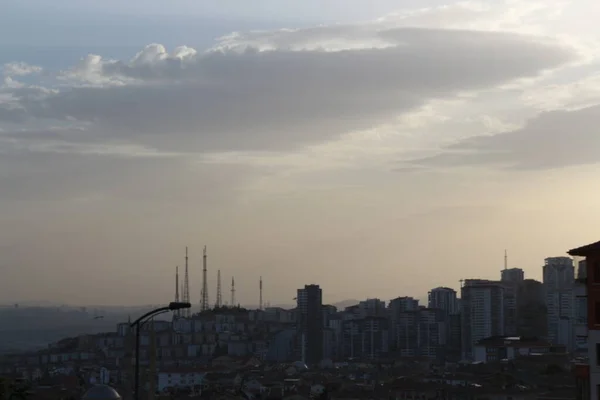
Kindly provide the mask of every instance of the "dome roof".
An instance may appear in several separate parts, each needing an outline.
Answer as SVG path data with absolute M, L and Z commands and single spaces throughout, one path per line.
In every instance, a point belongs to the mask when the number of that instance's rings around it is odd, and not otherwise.
M 95 385 L 88 390 L 83 396 L 83 400 L 114 400 L 121 399 L 121 397 L 117 391 L 113 388 L 107 385 Z

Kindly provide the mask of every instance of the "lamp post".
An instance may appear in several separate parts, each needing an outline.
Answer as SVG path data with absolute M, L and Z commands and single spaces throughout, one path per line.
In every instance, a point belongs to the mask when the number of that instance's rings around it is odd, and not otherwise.
M 167 306 L 158 308 L 148 312 L 143 315 L 131 323 L 130 326 L 132 329 L 135 325 L 136 331 L 135 354 L 134 398 L 135 400 L 139 400 L 139 363 L 140 355 L 139 357 L 140 349 L 140 328 L 142 323 L 149 318 L 158 314 L 170 311 L 174 311 L 182 309 L 190 308 L 191 304 L 188 302 L 172 302 Z

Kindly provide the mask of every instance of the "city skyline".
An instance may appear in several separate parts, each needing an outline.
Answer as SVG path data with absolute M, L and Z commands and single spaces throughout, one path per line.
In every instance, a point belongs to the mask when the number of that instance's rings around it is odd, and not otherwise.
M 414 299 L 421 306 L 430 307 L 432 300 L 431 295 L 435 291 L 452 291 L 456 299 L 460 300 L 461 289 L 467 281 L 486 281 L 498 283 L 514 280 L 521 281 L 533 281 L 544 284 L 543 273 L 540 281 L 526 275 L 523 269 L 515 267 L 510 267 L 506 264 L 496 277 L 469 277 L 459 280 L 459 286 L 440 285 L 429 288 L 425 293 L 397 293 L 388 297 L 372 294 L 362 298 L 354 297 L 333 299 L 326 294 L 323 298 L 323 304 L 333 305 L 342 310 L 347 307 L 355 306 L 362 302 L 373 300 L 382 301 L 385 306 L 390 305 L 393 300 L 400 298 Z M 24 301 L 15 301 L 7 303 L 0 303 L 1 307 L 12 307 L 16 305 L 28 307 L 54 307 L 59 306 L 76 307 L 143 307 L 152 304 L 162 304 L 160 300 L 145 304 L 118 304 L 114 303 L 76 304 L 65 302 L 55 302 L 47 300 L 28 300 Z M 240 301 L 236 298 L 234 306 L 240 306 L 251 309 L 262 309 L 266 307 L 273 307 L 294 308 L 295 297 L 290 301 L 274 302 L 264 297 L 263 277 L 259 276 L 256 295 L 258 300 Z M 221 296 L 221 306 L 232 306 L 231 301 L 223 298 L 223 294 L 232 299 L 231 293 L 234 288 L 234 276 L 229 286 L 224 286 L 219 283 L 220 270 L 217 270 L 217 278 L 214 282 L 208 279 L 208 287 L 214 283 L 214 297 L 219 291 Z M 174 278 L 179 290 L 173 289 L 173 299 L 164 299 L 163 303 L 172 300 L 179 301 L 186 288 L 176 267 Z M 545 270 L 548 260 L 560 259 L 571 260 L 572 265 L 575 266 L 582 260 L 578 257 L 559 256 L 546 258 L 541 270 Z M 201 290 L 197 299 L 192 297 L 189 299 L 193 308 L 199 307 L 200 312 L 202 308 L 203 296 Z M 215 305 L 215 300 L 208 295 L 207 299 L 208 309 Z M 315 281 L 305 285 L 319 285 Z M 446 304 L 442 307 L 438 304 L 433 308 L 445 308 Z M 575 268 L 573 277 L 577 277 L 577 268 Z M 188 287 L 189 292 L 194 294 L 193 288 Z M 505 263 L 508 255 L 505 251 Z M 203 287 L 202 281 L 198 284 Z M 454 307 L 459 307 L 457 302 Z M 432 301 L 437 304 L 438 300 Z
M 183 268 L 185 246 L 189 247 L 190 300 L 197 305 L 202 287 L 202 248 L 209 248 L 208 293 L 213 303 L 218 269 L 222 273 L 224 289 L 235 276 L 237 301 L 244 304 L 259 304 L 259 276 L 264 279 L 264 301 L 290 304 L 297 288 L 311 282 L 320 284 L 327 302 L 373 297 L 422 296 L 435 286 L 458 288 L 461 278 L 499 279 L 506 248 L 510 266 L 524 269 L 526 277 L 541 281 L 544 258 L 564 255 L 565 250 L 593 239 L 600 215 L 596 212 L 599 137 L 594 128 L 600 121 L 599 30 L 594 18 L 600 4 L 585 5 L 577 2 L 508 0 L 495 2 L 424 0 L 353 2 L 310 0 L 283 5 L 272 0 L 259 0 L 255 3 L 181 0 L 165 5 L 157 0 L 84 4 L 75 0 L 8 2 L 0 16 L 0 267 L 0 303 L 47 300 L 67 304 L 150 304 L 173 299 L 174 267 Z

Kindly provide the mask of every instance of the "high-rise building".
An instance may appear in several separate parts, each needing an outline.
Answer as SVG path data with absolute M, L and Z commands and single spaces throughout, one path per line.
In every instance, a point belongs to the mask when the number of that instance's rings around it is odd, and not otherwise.
M 462 333 L 461 321 L 461 317 L 460 313 L 456 314 L 452 314 L 448 316 L 447 326 L 448 334 L 448 340 L 445 347 L 445 360 L 452 362 L 456 362 L 460 361 L 461 357 Z
M 461 290 L 461 315 L 462 353 L 463 359 L 472 359 L 474 346 L 479 340 L 494 336 L 504 336 L 504 295 L 505 287 L 501 282 L 496 281 L 473 279 L 464 280 L 464 284 Z
M 543 283 L 532 279 L 526 279 L 518 285 L 517 292 L 517 335 L 523 337 L 531 337 L 546 338 L 548 333 L 547 322 L 547 311 Z
M 374 317 L 346 320 L 342 322 L 342 354 L 344 358 L 378 359 L 386 355 L 389 351 L 389 334 L 388 329 L 389 323 L 389 319 L 382 317 Z
M 581 277 L 580 282 L 585 284 L 586 288 L 586 294 L 588 315 L 587 322 L 588 364 L 583 363 L 575 365 L 575 372 L 577 383 L 577 399 L 600 399 L 600 285 L 600 241 L 592 244 L 568 251 L 569 255 L 576 257 L 585 257 L 585 264 L 579 264 L 586 271 L 577 277 Z
M 322 289 L 317 285 L 305 285 L 304 289 L 298 289 L 297 294 L 297 322 L 298 336 L 300 343 L 300 354 L 304 362 L 308 364 L 315 364 L 320 362 L 323 358 L 323 330 Z
M 431 290 L 428 295 L 428 307 L 442 310 L 448 315 L 455 314 L 459 312 L 459 307 L 457 298 L 457 294 L 455 290 L 447 287 L 438 287 Z
M 517 284 L 523 281 L 524 279 L 524 272 L 522 269 L 518 268 L 506 268 L 501 271 L 501 281 L 504 282 L 509 282 Z
M 441 325 L 442 329 L 440 334 L 445 335 L 444 342 L 442 358 L 447 361 L 460 361 L 461 345 L 460 306 L 459 300 L 455 290 L 447 287 L 438 287 L 431 290 L 428 294 L 428 305 L 430 309 L 436 309 L 441 311 L 443 321 Z
M 390 347 L 393 349 L 399 349 L 399 332 L 398 327 L 401 314 L 407 311 L 415 311 L 419 309 L 419 300 L 415 299 L 412 297 L 400 297 L 390 300 L 388 307 L 388 313 L 391 325 L 390 330 Z
M 578 261 L 578 273 L 573 288 L 573 306 L 574 310 L 573 321 L 573 351 L 576 356 L 584 358 L 588 356 L 588 326 L 587 281 L 586 260 Z
M 501 281 L 505 288 L 504 297 L 504 335 L 516 335 L 517 333 L 518 286 L 524 279 L 524 270 L 517 268 L 506 268 L 501 271 Z
M 572 258 L 566 257 L 552 257 L 545 259 L 545 263 L 543 267 L 543 281 L 545 292 L 547 312 L 548 328 L 548 340 L 556 344 L 565 345 L 569 351 L 573 349 L 574 344 L 573 339 L 572 326 L 573 304 L 574 267 Z
M 405 357 L 425 357 L 442 361 L 444 360 L 447 340 L 447 317 L 443 310 L 426 308 L 423 307 L 416 310 L 404 311 L 399 314 L 397 326 L 397 344 L 396 348 L 400 356 Z
M 387 315 L 386 309 L 385 302 L 379 299 L 373 298 L 369 299 L 359 302 L 358 306 L 360 314 L 364 317 L 372 316 L 376 316 L 383 317 Z

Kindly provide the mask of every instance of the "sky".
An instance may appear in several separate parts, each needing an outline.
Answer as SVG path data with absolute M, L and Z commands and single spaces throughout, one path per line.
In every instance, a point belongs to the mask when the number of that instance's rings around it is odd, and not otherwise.
M 370 0 L 241 1 L 157 1 L 8 0 L 0 20 L 0 302 L 47 300 L 72 304 L 156 304 L 173 300 L 175 267 L 183 268 L 185 246 L 189 246 L 191 302 L 200 302 L 202 247 L 208 246 L 209 300 L 215 300 L 217 270 L 221 271 L 224 300 L 229 300 L 229 282 L 235 276 L 237 302 L 258 304 L 258 281 L 262 275 L 265 301 L 292 304 L 297 288 L 313 283 L 321 284 L 326 302 L 365 298 L 426 297 L 427 290 L 439 286 L 459 287 L 460 278 L 498 279 L 507 249 L 509 267 L 524 268 L 527 277 L 540 280 L 545 257 L 563 256 L 568 249 L 599 240 L 598 181 L 600 150 L 600 30 L 595 22 L 600 6 L 581 1 L 529 0 L 462 1 Z

